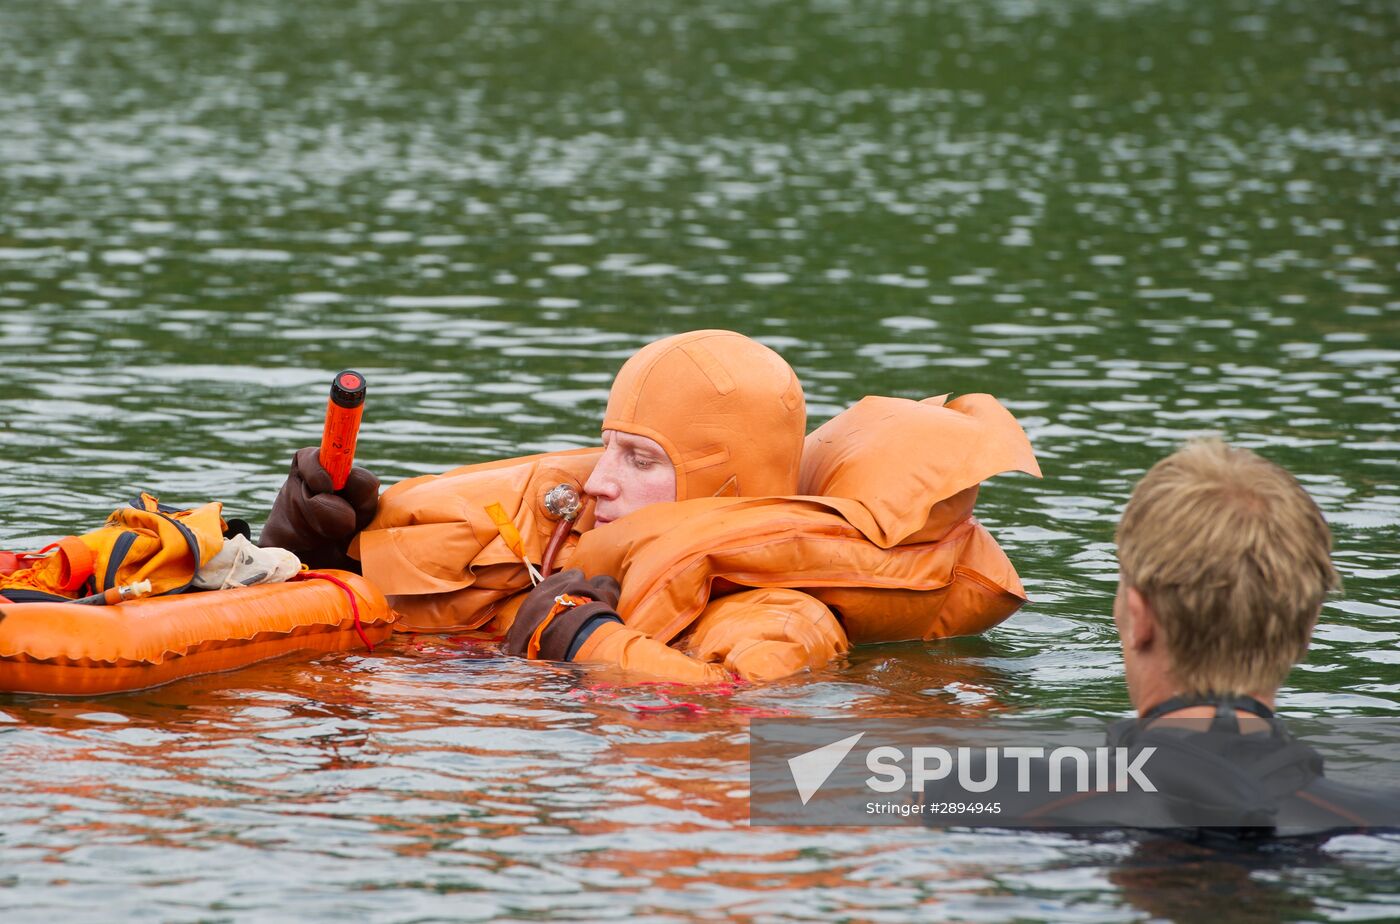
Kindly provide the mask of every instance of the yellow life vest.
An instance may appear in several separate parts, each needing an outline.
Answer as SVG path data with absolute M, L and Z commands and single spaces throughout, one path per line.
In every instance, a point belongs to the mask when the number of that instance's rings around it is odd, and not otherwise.
M 33 555 L 6 556 L 12 566 L 20 566 L 7 574 L 0 570 L 0 595 L 13 602 L 71 600 L 103 592 L 111 588 L 143 580 L 151 581 L 153 595 L 178 593 L 188 588 L 198 570 L 222 549 L 226 525 L 221 516 L 222 504 L 215 502 L 182 511 L 159 503 L 157 498 L 144 492 L 127 506 L 111 513 L 103 527 L 80 536 L 70 536 Z

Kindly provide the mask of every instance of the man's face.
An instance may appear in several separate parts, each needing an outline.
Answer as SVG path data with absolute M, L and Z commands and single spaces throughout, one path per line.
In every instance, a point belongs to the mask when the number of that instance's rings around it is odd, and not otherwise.
M 676 497 L 676 477 L 675 468 L 660 445 L 649 438 L 611 430 L 603 430 L 604 453 L 584 486 L 585 492 L 596 499 L 595 525 L 600 526 L 654 503 L 675 501 Z

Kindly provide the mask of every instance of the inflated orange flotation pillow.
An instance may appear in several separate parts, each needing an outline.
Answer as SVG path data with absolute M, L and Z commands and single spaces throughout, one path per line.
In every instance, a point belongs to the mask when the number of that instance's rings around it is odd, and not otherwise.
M 90 695 L 140 690 L 190 676 L 230 670 L 290 653 L 348 650 L 389 637 L 395 616 L 380 591 L 359 575 L 327 571 L 355 596 L 354 609 L 346 590 L 330 580 L 312 580 L 134 600 L 110 606 L 51 603 L 0 604 L 0 692 L 70 695 Z

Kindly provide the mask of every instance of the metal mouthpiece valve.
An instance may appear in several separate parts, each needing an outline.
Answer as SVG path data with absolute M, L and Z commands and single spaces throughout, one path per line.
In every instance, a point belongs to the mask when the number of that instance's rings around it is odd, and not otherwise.
M 544 499 L 545 508 L 554 517 L 571 521 L 577 516 L 581 508 L 581 498 L 572 484 L 563 483 L 558 485 L 547 492 Z

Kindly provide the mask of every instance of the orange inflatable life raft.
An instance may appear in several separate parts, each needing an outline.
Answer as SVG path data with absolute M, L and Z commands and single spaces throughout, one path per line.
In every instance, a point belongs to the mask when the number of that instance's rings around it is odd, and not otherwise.
M 395 615 L 380 591 L 364 578 L 344 571 L 311 572 L 292 582 L 131 600 L 106 607 L 59 602 L 0 603 L 0 692 L 85 696 L 141 690 L 187 677 L 241 668 L 261 661 L 293 653 L 342 651 L 376 643 L 390 636 Z

